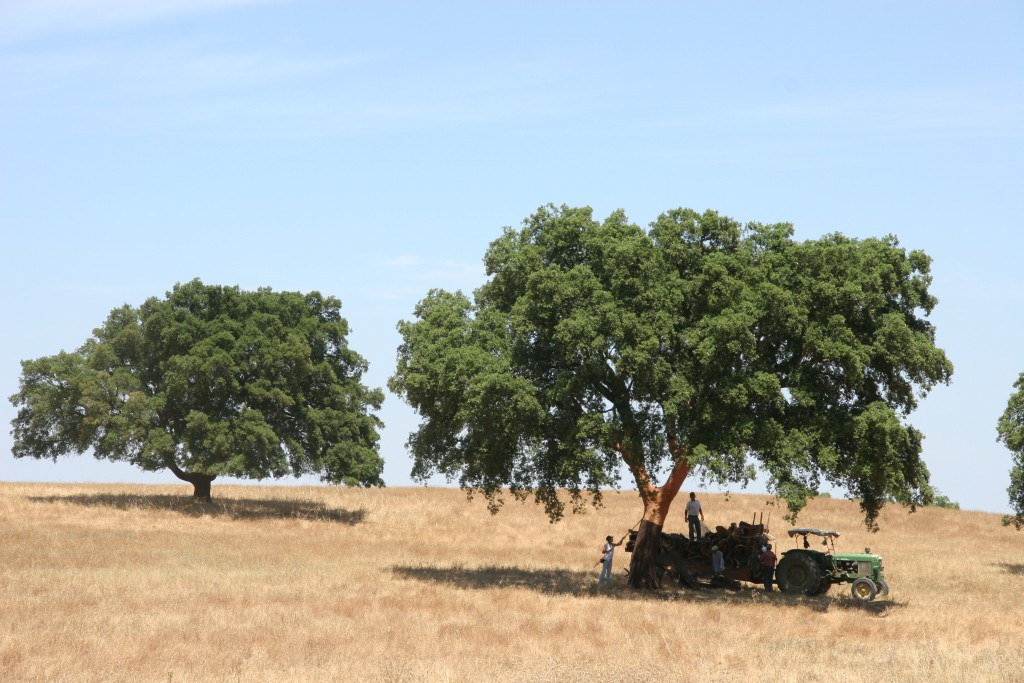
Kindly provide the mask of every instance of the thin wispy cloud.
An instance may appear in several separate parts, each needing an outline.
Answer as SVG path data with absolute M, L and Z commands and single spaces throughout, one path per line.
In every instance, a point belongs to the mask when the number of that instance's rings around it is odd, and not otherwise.
M 423 275 L 429 279 L 446 279 L 470 282 L 475 286 L 483 283 L 485 271 L 482 263 L 469 263 L 452 260 L 440 260 L 428 264 L 427 272 Z
M 257 53 L 240 52 L 202 55 L 194 55 L 175 65 L 167 59 L 154 59 L 149 73 L 164 77 L 159 87 L 164 91 L 177 92 L 221 91 L 226 88 L 243 89 L 277 83 L 293 83 L 326 77 L 365 62 L 366 58 L 361 56 L 343 57 L 328 57 L 284 55 L 269 52 Z
M 583 91 L 556 86 L 563 77 L 552 64 L 542 77 L 533 64 L 523 63 L 517 69 L 508 64 L 478 63 L 471 67 L 392 70 L 395 54 L 381 54 L 353 56 L 347 65 L 351 70 L 310 79 L 305 88 L 290 90 L 288 99 L 266 97 L 264 92 L 254 92 L 252 98 L 220 97 L 215 93 L 187 104 L 188 111 L 205 121 L 231 121 L 231 134 L 240 137 L 329 137 L 379 133 L 398 130 L 535 121 L 563 118 L 578 110 L 578 103 L 589 99 Z
M 172 18 L 245 6 L 289 1 L 287 0 L 4 0 L 0 5 L 0 43 L 10 43 L 54 33 L 71 33 L 110 28 L 122 28 Z
M 104 47 L 90 47 L 58 52 L 7 55 L 0 63 L 0 73 L 10 80 L 17 79 L 44 86 L 47 81 L 57 82 L 68 76 L 83 76 L 105 86 L 129 91 L 137 95 L 165 96 L 250 89 L 280 83 L 294 84 L 326 77 L 371 61 L 368 55 L 329 56 L 285 54 L 269 50 L 259 51 L 220 51 L 200 45 L 174 45 L 154 48 L 133 49 L 129 59 L 124 52 Z
M 411 254 L 403 254 L 380 261 L 382 267 L 404 271 L 403 277 L 420 281 L 436 282 L 440 286 L 450 287 L 454 286 L 471 289 L 483 284 L 485 277 L 485 270 L 482 262 L 467 262 L 454 259 L 433 259 Z
M 791 100 L 755 106 L 737 115 L 746 124 L 783 124 L 795 126 L 820 125 L 876 132 L 911 133 L 917 136 L 931 136 L 941 134 L 995 135 L 1017 137 L 1024 135 L 1024 82 L 1011 83 L 980 83 L 872 91 L 859 90 Z
M 56 51 L 14 50 L 0 58 L 0 76 L 12 101 L 33 102 L 35 92 L 50 91 L 71 99 L 87 86 L 85 101 L 69 102 L 68 108 L 129 133 L 157 128 L 163 131 L 204 129 L 218 135 L 243 139 L 341 137 L 409 129 L 535 121 L 568 116 L 587 95 L 577 90 L 554 87 L 561 77 L 550 69 L 543 79 L 532 78 L 532 68 L 513 69 L 509 64 L 479 64 L 469 67 L 392 71 L 395 55 L 382 51 L 345 53 L 295 50 L 273 45 L 243 48 L 215 41 L 175 39 L 144 46 L 95 43 Z
M 759 138 L 772 137 L 782 141 L 789 132 L 802 136 L 816 132 L 825 138 L 852 139 L 857 135 L 921 139 L 955 136 L 962 137 L 1004 137 L 1016 139 L 1024 137 L 1024 80 L 996 82 L 977 82 L 927 87 L 870 90 L 859 88 L 818 94 L 768 95 L 740 102 L 735 95 L 722 97 L 679 115 L 674 113 L 653 124 L 662 129 L 700 131 L 703 135 L 709 130 L 739 131 Z
M 420 266 L 426 263 L 426 259 L 419 256 L 411 255 L 401 255 L 384 260 L 381 265 L 391 267 L 403 268 Z
M 413 302 L 426 294 L 426 290 L 419 287 L 395 285 L 386 285 L 382 286 L 365 288 L 362 292 L 368 299 L 381 300 L 397 302 L 408 301 Z

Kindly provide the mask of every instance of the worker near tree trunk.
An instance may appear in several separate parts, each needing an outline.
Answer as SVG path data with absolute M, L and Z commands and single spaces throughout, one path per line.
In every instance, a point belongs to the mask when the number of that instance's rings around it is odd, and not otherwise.
M 758 556 L 762 567 L 763 575 L 763 580 L 766 591 L 773 591 L 772 587 L 777 558 L 773 552 L 771 544 L 767 544 L 762 552 Z
M 599 586 L 604 584 L 606 581 L 610 583 L 612 575 L 612 566 L 613 562 L 614 548 L 622 544 L 622 541 L 615 543 L 612 535 L 606 536 L 606 541 L 603 547 L 601 560 L 602 568 L 599 577 Z
M 704 516 L 700 502 L 696 498 L 695 492 L 690 492 L 690 499 L 687 503 L 685 509 L 685 513 L 689 523 L 689 538 L 692 543 L 695 539 L 695 534 L 698 541 L 702 536 L 702 531 L 700 522 L 704 520 Z

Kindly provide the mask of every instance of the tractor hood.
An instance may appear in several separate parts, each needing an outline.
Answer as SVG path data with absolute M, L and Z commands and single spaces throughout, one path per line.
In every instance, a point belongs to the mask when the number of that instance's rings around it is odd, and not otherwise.
M 844 553 L 832 555 L 834 559 L 841 560 L 861 561 L 868 562 L 875 560 L 879 560 L 883 559 L 880 555 L 859 553 Z

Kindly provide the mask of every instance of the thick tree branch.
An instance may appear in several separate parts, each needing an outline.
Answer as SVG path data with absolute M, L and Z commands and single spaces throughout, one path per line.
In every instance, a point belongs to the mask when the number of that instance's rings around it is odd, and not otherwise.
M 669 438 L 669 451 L 673 458 L 674 465 L 665 484 L 661 488 L 661 496 L 670 501 L 675 497 L 689 473 L 689 466 L 686 449 L 675 438 Z
M 657 494 L 657 489 L 651 479 L 646 467 L 643 465 L 642 458 L 637 458 L 626 446 L 621 440 L 613 445 L 614 449 L 618 451 L 624 463 L 630 471 L 633 477 L 642 498 L 649 500 L 654 498 Z
M 183 470 L 170 458 L 166 463 L 168 468 L 180 479 L 194 485 L 198 482 L 206 482 L 213 481 L 217 475 L 200 474 L 196 473 L 190 473 Z

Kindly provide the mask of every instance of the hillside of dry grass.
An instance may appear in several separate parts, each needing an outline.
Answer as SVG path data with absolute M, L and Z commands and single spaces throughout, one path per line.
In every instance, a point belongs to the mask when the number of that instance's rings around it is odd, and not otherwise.
M 414 488 L 359 490 L 312 487 L 215 487 L 213 505 L 193 503 L 185 486 L 58 485 L 1 483 L 0 488 L 0 679 L 7 681 L 513 681 L 725 680 L 828 681 L 852 676 L 884 681 L 1024 681 L 1024 534 L 1001 526 L 998 515 L 930 508 L 914 513 L 887 507 L 878 534 L 866 533 L 854 502 L 815 500 L 801 516 L 800 524 L 842 530 L 839 550 L 857 551 L 868 545 L 883 555 L 892 592 L 887 600 L 861 605 L 838 587 L 824 597 L 799 598 L 747 588 L 738 592 L 676 589 L 642 595 L 625 588 L 626 554 L 618 550 L 615 585 L 599 592 L 595 564 L 605 534 L 621 535 L 639 519 L 640 505 L 634 493 L 611 493 L 604 508 L 551 525 L 537 506 L 510 503 L 496 516 L 458 490 Z M 780 549 L 790 548 L 780 510 L 766 496 L 701 495 L 711 526 L 769 513 Z M 678 509 L 667 530 L 684 529 Z

